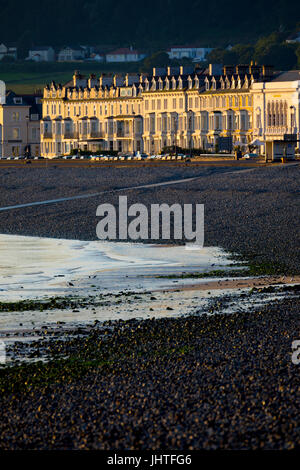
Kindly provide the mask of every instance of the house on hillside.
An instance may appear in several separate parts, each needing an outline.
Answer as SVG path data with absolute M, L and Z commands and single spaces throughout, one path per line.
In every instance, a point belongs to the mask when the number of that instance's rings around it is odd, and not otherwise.
M 54 49 L 50 46 L 36 46 L 29 50 L 29 54 L 27 59 L 25 60 L 32 60 L 36 62 L 40 62 L 43 61 L 47 62 L 51 62 L 55 61 L 55 53 Z
M 297 32 L 292 34 L 286 39 L 287 44 L 288 43 L 300 43 L 300 31 Z
M 135 50 L 131 47 L 132 48 L 120 48 L 106 54 L 106 61 L 109 62 L 137 62 L 143 60 L 146 56 L 146 54 L 144 54 L 137 50 Z
M 72 46 L 68 46 L 61 49 L 58 54 L 58 62 L 70 62 L 85 59 L 86 55 L 86 50 L 85 48 L 81 46 L 77 46 L 71 47 Z
M 13 44 L 9 45 L 8 44 L 6 45 L 3 43 L 1 43 L 0 46 L 0 60 L 1 60 L 5 57 L 11 57 L 16 60 L 17 58 L 17 49 L 16 45 Z
M 208 53 L 211 52 L 212 48 L 206 48 L 190 45 L 192 46 L 172 46 L 167 52 L 169 56 L 170 59 L 181 59 L 186 58 L 190 59 L 194 62 L 203 61 L 205 60 Z

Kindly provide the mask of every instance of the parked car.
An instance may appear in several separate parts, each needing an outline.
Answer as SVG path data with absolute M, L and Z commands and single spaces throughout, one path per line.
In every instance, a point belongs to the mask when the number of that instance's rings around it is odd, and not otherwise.
M 242 158 L 245 159 L 257 158 L 258 156 L 257 154 L 253 153 L 248 153 L 244 154 Z

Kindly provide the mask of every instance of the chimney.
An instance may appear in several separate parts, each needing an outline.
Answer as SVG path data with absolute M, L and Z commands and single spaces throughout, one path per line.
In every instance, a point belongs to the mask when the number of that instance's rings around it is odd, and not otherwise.
M 190 66 L 180 66 L 179 69 L 179 75 L 189 75 L 193 74 L 194 70 L 195 71 L 194 67 Z
M 267 65 L 263 65 L 262 68 L 262 74 L 264 79 L 267 80 L 271 78 L 273 76 L 274 72 L 274 66 Z
M 100 87 L 111 86 L 113 83 L 113 79 L 111 75 L 103 73 L 100 77 L 99 81 Z
M 96 75 L 94 74 L 90 74 L 88 81 L 88 86 L 90 89 L 95 87 L 97 83 Z
M 119 87 L 123 85 L 124 85 L 124 77 L 120 75 L 116 74 L 113 77 L 113 86 L 115 87 Z
M 235 72 L 235 67 L 231 65 L 227 65 L 223 67 L 223 74 L 226 75 L 233 75 Z
M 73 86 L 76 87 L 81 87 L 85 88 L 87 86 L 87 82 L 86 78 L 82 75 L 80 73 L 77 69 L 74 73 L 73 78 Z
M 222 75 L 222 65 L 220 64 L 209 64 L 209 75 L 211 76 L 218 75 Z
M 247 65 L 237 65 L 236 68 L 236 74 L 239 75 L 244 74 L 248 74 L 249 72 L 249 66 Z
M 127 73 L 124 80 L 125 86 L 130 86 L 134 84 L 135 83 L 139 82 L 139 76 L 136 74 L 132 73 L 132 74 Z
M 166 68 L 164 67 L 154 67 L 153 70 L 153 77 L 160 77 L 166 75 Z
M 77 70 L 75 70 L 73 76 L 73 85 L 74 87 L 79 86 L 78 83 L 80 76 L 80 72 Z
M 167 76 L 179 75 L 180 71 L 180 67 L 172 67 L 168 66 L 167 69 Z

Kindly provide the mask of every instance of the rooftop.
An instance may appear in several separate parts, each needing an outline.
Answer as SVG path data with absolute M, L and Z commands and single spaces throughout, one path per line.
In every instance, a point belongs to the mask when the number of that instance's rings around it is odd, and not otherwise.
M 298 70 L 290 70 L 292 71 L 282 72 L 273 79 L 272 82 L 278 82 L 293 81 L 300 80 L 300 71 Z
M 138 51 L 133 49 L 127 48 L 119 48 L 107 54 L 109 55 L 113 55 L 130 54 L 137 54 L 140 52 Z

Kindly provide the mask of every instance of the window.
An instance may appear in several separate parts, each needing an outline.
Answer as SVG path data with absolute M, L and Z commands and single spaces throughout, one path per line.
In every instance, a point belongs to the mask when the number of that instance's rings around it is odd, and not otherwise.
M 12 139 L 15 140 L 19 140 L 20 138 L 20 128 L 13 128 L 12 131 Z
M 145 110 L 148 111 L 149 107 L 149 103 L 147 99 L 145 102 Z
M 34 140 L 38 139 L 39 135 L 39 129 L 37 128 L 32 128 L 32 140 Z
M 157 100 L 157 110 L 160 110 L 161 108 L 161 100 L 159 100 L 161 99 Z
M 183 98 L 180 98 L 179 101 L 179 105 L 180 109 L 183 109 Z
M 152 110 L 155 110 L 155 102 L 154 98 L 151 102 L 151 106 Z
M 166 111 L 167 107 L 167 99 L 164 99 L 164 108 Z
M 173 109 L 176 109 L 176 98 L 173 98 Z
M 17 104 L 22 104 L 22 97 L 14 97 L 14 103 Z
M 19 121 L 20 119 L 20 113 L 18 112 L 13 112 L 12 119 L 14 121 Z

